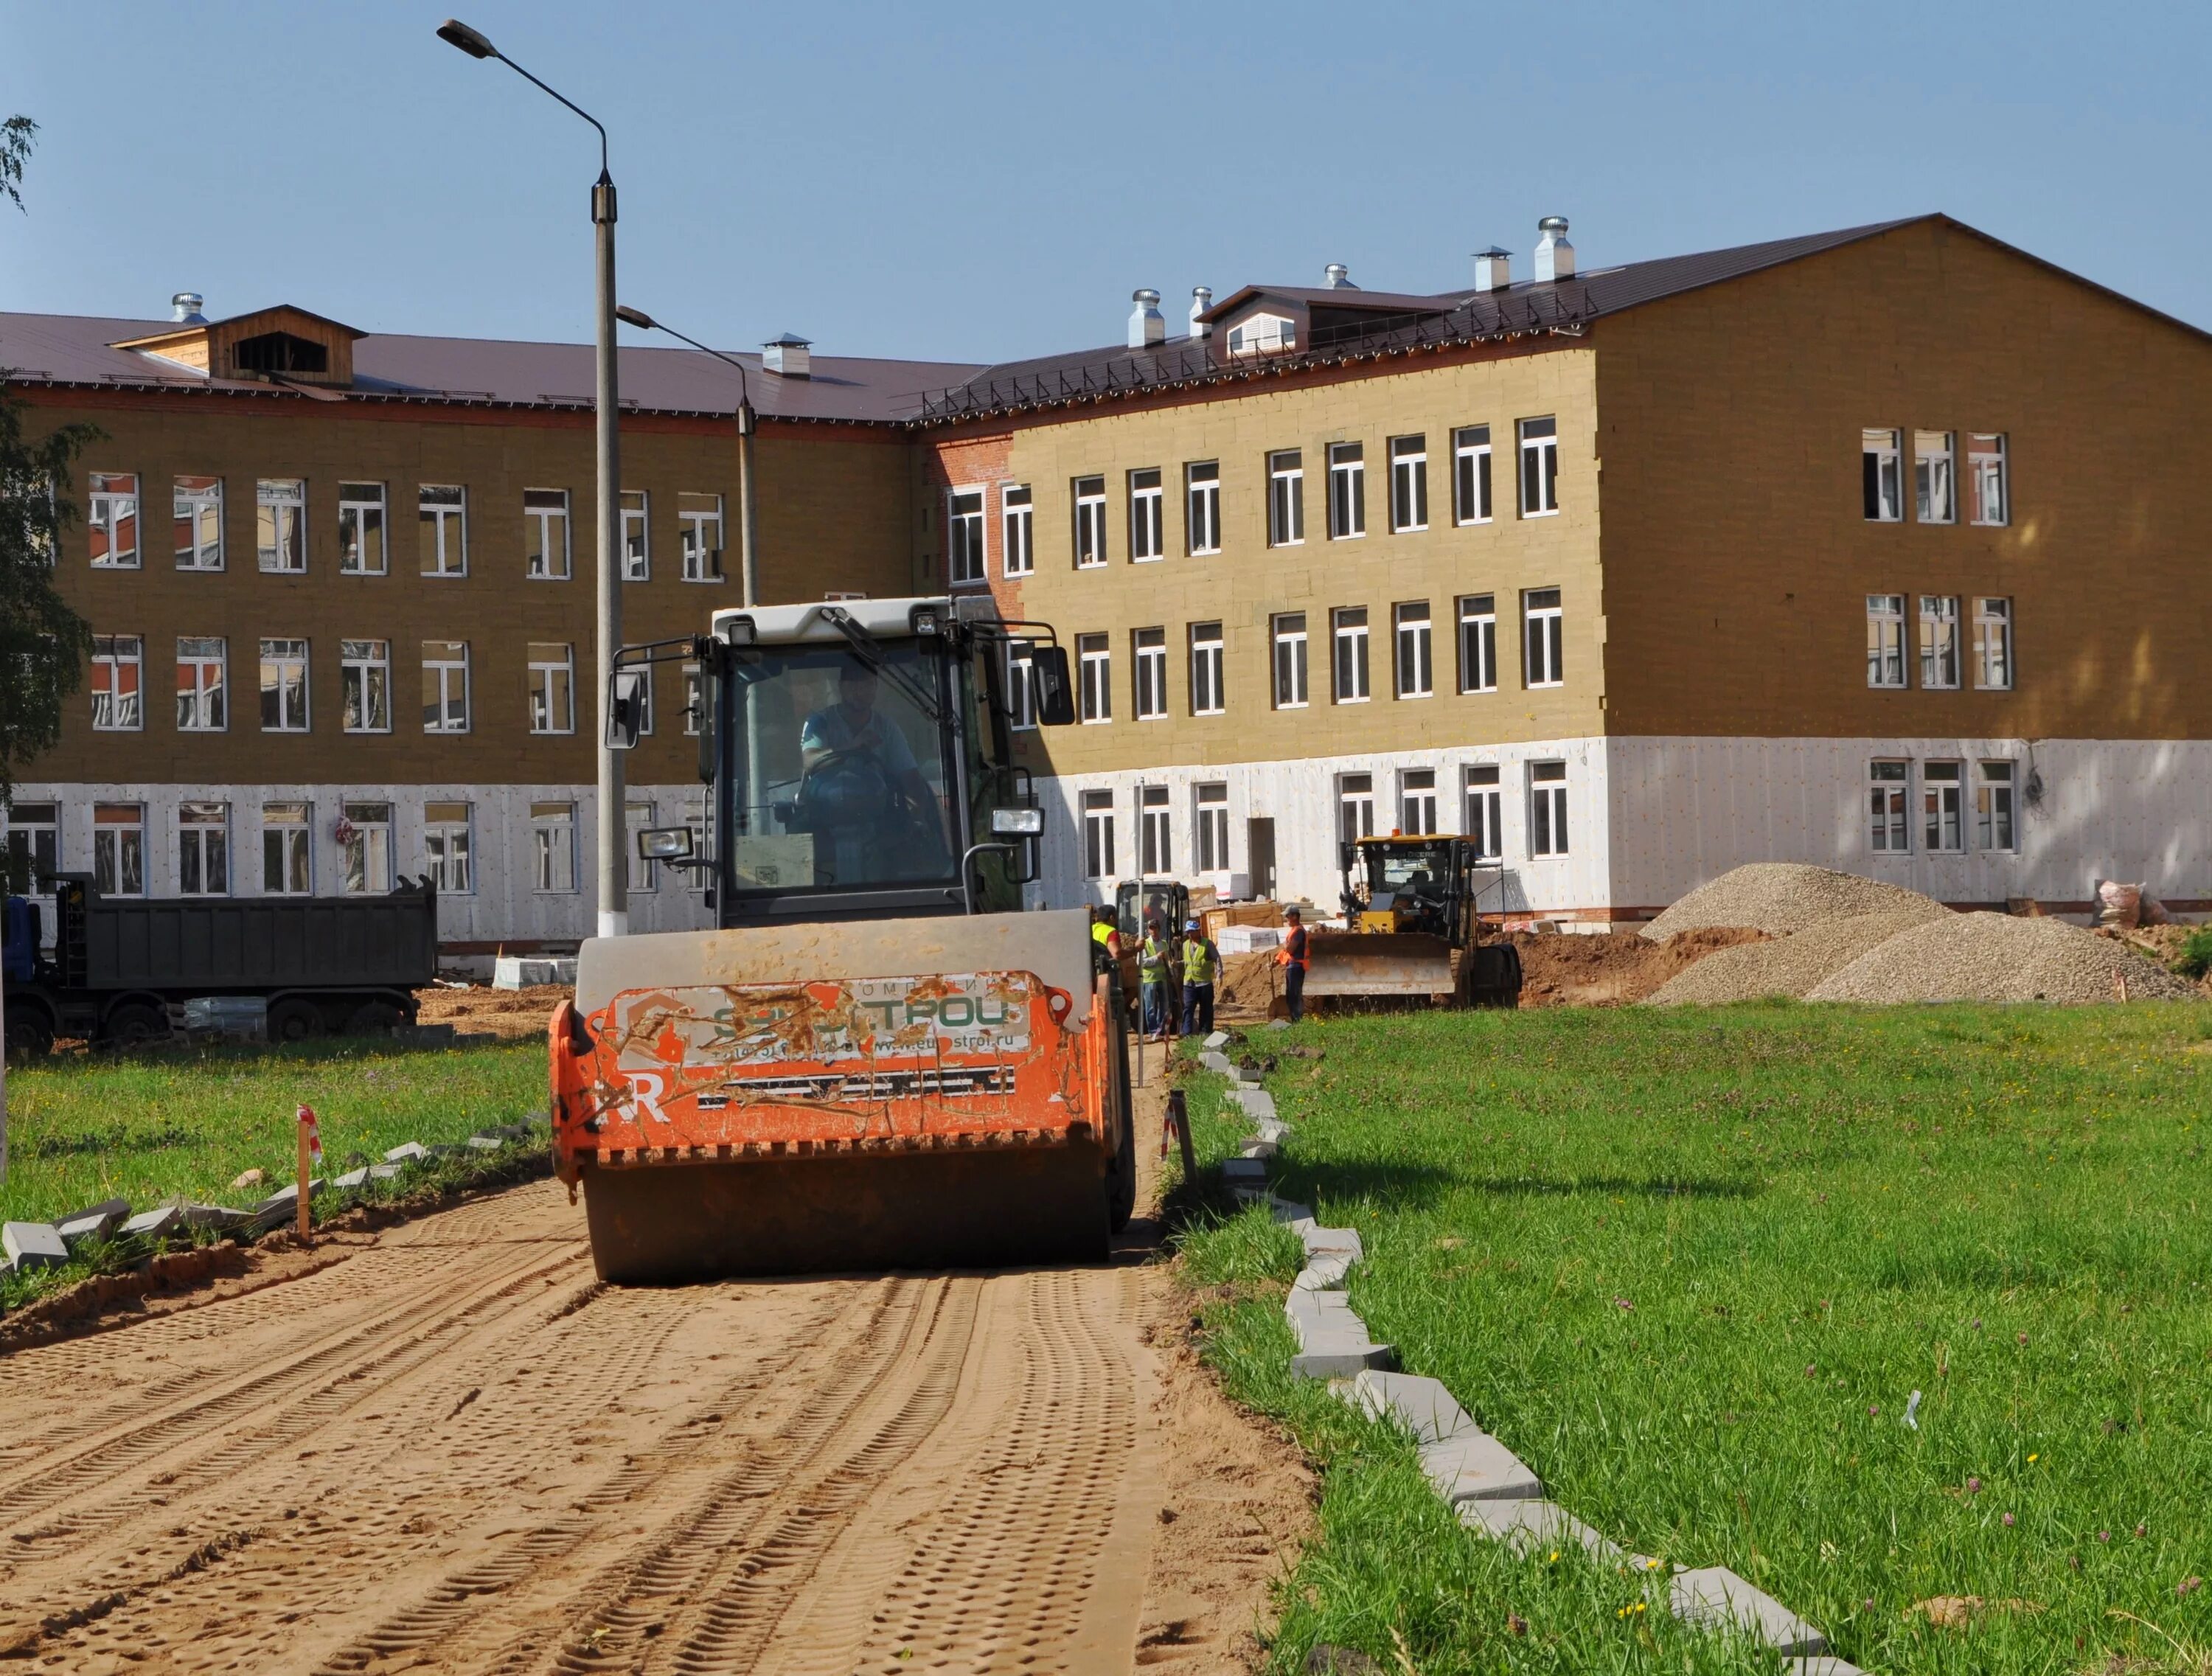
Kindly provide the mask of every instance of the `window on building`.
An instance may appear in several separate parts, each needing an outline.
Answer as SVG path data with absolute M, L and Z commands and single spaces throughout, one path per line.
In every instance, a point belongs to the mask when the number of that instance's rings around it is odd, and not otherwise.
M 444 894 L 465 895 L 472 893 L 473 881 L 471 805 L 465 801 L 426 802 L 424 812 L 424 869 L 436 890 Z
M 1186 465 L 1187 551 L 1193 556 L 1218 553 L 1221 547 L 1219 467 L 1218 461 L 1193 462 Z
M 1391 480 L 1391 526 L 1394 532 L 1413 532 L 1428 527 L 1428 502 L 1425 436 L 1416 435 L 1392 438 L 1389 442 Z
M 309 730 L 308 674 L 309 642 L 303 639 L 264 639 L 260 642 L 261 727 L 265 732 L 306 732 Z
M 1905 613 L 1905 596 L 1883 593 L 1867 595 L 1867 683 L 1870 689 L 1901 689 L 1907 686 Z
M 574 732 L 574 659 L 572 646 L 565 643 L 529 643 L 528 649 L 529 711 L 531 732 L 541 734 L 567 734 Z
M 1105 633 L 1078 635 L 1077 639 L 1080 691 L 1080 720 L 1085 723 L 1106 723 L 1111 720 L 1109 637 Z
M 1297 328 L 1292 319 L 1261 313 L 1231 328 L 1227 336 L 1229 354 L 1233 357 L 1262 353 L 1287 352 L 1297 348 Z
M 1875 760 L 1869 764 L 1870 846 L 1878 853 L 1904 853 L 1909 849 L 1908 821 L 1909 762 L 1895 760 Z
M 429 576 L 456 577 L 466 574 L 465 489 L 459 485 L 421 485 L 418 491 L 418 524 L 422 574 Z
M 566 580 L 571 574 L 568 504 L 568 491 L 557 489 L 527 489 L 523 492 L 526 575 L 534 580 Z
M 985 496 L 982 489 L 955 489 L 947 495 L 947 574 L 950 583 L 956 586 L 977 584 L 987 580 L 987 559 L 985 540 Z
M 1364 607 L 1337 608 L 1331 612 L 1334 677 L 1333 699 L 1340 704 L 1367 701 L 1370 695 L 1370 681 L 1368 612 Z
M 144 843 L 144 811 L 143 805 L 102 803 L 94 805 L 94 887 L 101 896 L 137 897 L 146 895 Z
M 1569 852 L 1566 766 L 1563 761 L 1532 762 L 1529 767 L 1530 811 L 1529 849 L 1532 855 L 1540 857 L 1566 855 Z
M 1006 652 L 1006 683 L 1010 726 L 1016 731 L 1033 731 L 1037 726 L 1036 683 L 1030 641 L 1008 641 Z
M 1328 450 L 1329 534 L 1332 539 L 1356 538 L 1365 534 L 1364 445 L 1355 442 L 1332 444 Z
M 98 731 L 139 731 L 143 726 L 143 639 L 136 635 L 94 635 L 90 678 L 93 727 Z
M 1116 872 L 1114 801 L 1111 791 L 1086 791 L 1081 793 L 1085 853 L 1085 876 L 1091 879 L 1112 879 Z
M 222 637 L 179 637 L 177 641 L 177 701 L 176 726 L 179 731 L 224 731 L 227 727 L 227 642 Z
M 683 580 L 696 583 L 720 583 L 724 579 L 724 523 L 723 500 L 721 495 L 685 491 L 678 494 L 678 514 Z
M 1455 523 L 1462 525 L 1486 523 L 1492 519 L 1492 472 L 1490 427 L 1486 424 L 1458 428 L 1454 434 L 1454 485 Z
M 1170 790 L 1165 786 L 1145 786 L 1140 788 L 1140 871 L 1146 876 L 1173 872 L 1170 823 Z
M 342 730 L 348 732 L 386 732 L 391 730 L 391 683 L 390 643 L 386 640 L 341 640 Z
M 631 799 L 626 801 L 623 853 L 627 887 L 632 893 L 652 893 L 657 889 L 658 865 L 638 853 L 638 835 L 656 827 L 655 805 L 652 800 Z
M 343 861 L 343 890 L 351 895 L 378 895 L 389 893 L 393 887 L 392 805 L 386 801 L 347 801 L 343 803 L 337 832 Z
M 312 892 L 311 852 L 311 805 L 305 802 L 266 802 L 263 806 L 263 847 L 262 893 L 268 895 L 307 895 Z
M 1969 434 L 1967 459 L 1970 483 L 1972 522 L 1979 525 L 2004 525 L 2009 522 L 2009 501 L 2007 461 L 2007 436 L 2002 434 Z
M 1960 686 L 1959 600 L 1956 597 L 1919 596 L 1921 683 L 1924 689 L 1949 689 Z
M 1277 615 L 1272 621 L 1275 706 L 1279 709 L 1305 707 L 1309 701 L 1307 625 L 1304 612 Z
M 176 568 L 181 570 L 217 571 L 223 568 L 222 479 L 215 477 L 179 476 L 174 479 L 173 494 L 173 530 Z
M 92 472 L 88 476 L 87 519 L 91 566 L 106 568 L 139 568 L 139 477 L 134 473 Z
M 1558 464 L 1557 424 L 1554 416 L 1521 420 L 1518 428 L 1521 468 L 1521 515 L 1525 518 L 1553 514 L 1558 511 L 1556 484 Z
M 1923 846 L 1929 853 L 1958 853 L 1965 848 L 1963 799 L 1964 765 L 1958 762 L 1929 762 L 1922 765 L 1923 830 Z
M 1436 776 L 1434 769 L 1406 769 L 1400 775 L 1399 830 L 1409 834 L 1434 834 L 1439 830 Z
M 1130 531 L 1130 556 L 1133 562 L 1161 559 L 1164 555 L 1164 520 L 1162 472 L 1156 468 L 1130 471 L 1128 480 Z
M 1494 764 L 1477 764 L 1466 767 L 1463 774 L 1463 829 L 1479 859 L 1495 860 L 1503 857 L 1502 811 L 1499 768 Z
M 1225 707 L 1223 626 L 1218 621 L 1191 624 L 1189 630 L 1190 680 L 1191 708 L 1194 715 L 1223 714 Z
M 573 802 L 533 802 L 531 806 L 533 890 L 539 893 L 572 893 L 576 888 L 574 847 L 575 811 Z
M 1376 835 L 1372 774 L 1343 774 L 1338 776 L 1339 836 L 1340 844 L 1354 843 L 1362 837 Z
M 1523 593 L 1524 645 L 1524 685 L 1533 688 L 1563 684 L 1563 611 L 1559 588 L 1529 590 Z
M 1105 483 L 1103 475 L 1076 478 L 1073 482 L 1075 562 L 1077 568 L 1100 568 L 1108 563 Z
M 1026 576 L 1034 570 L 1033 521 L 1034 510 L 1032 489 L 1027 484 L 1010 484 L 1002 489 L 1002 572 L 1006 577 Z
M 1196 871 L 1202 874 L 1225 871 L 1230 868 L 1228 793 L 1225 783 L 1199 784 L 1194 789 L 1194 823 Z
M 700 733 L 704 705 L 704 690 L 700 665 L 687 662 L 680 667 L 684 688 L 684 735 L 695 737 Z
M 1457 602 L 1459 629 L 1459 690 L 1464 694 L 1495 691 L 1497 684 L 1496 617 L 1494 595 L 1461 596 Z
M 1894 428 L 1869 428 L 1863 430 L 1863 490 L 1864 518 L 1869 521 L 1899 522 L 1903 519 L 1902 487 L 1902 434 Z
M 178 877 L 179 895 L 191 896 L 225 896 L 229 890 L 228 840 L 228 804 L 221 802 L 184 801 L 178 811 Z
M 464 733 L 470 730 L 469 680 L 469 647 L 467 642 L 424 641 L 421 647 L 423 728 L 426 732 Z
M 1136 720 L 1164 720 L 1168 714 L 1164 628 L 1138 629 L 1133 635 L 1133 714 Z
M 1922 524 L 1948 524 L 1955 521 L 1955 434 L 1943 431 L 1917 430 L 1914 434 L 1916 519 Z
M 624 490 L 620 494 L 620 548 L 623 581 L 646 582 L 650 579 L 649 508 L 647 491 Z
M 1279 547 L 1302 543 L 1304 538 L 1302 452 L 1293 449 L 1269 454 L 1268 545 Z
M 0 854 L 5 864 L 0 873 L 0 895 L 40 893 L 40 881 L 58 871 L 60 847 L 58 804 L 24 800 L 0 810 L 0 826 L 5 826 L 5 845 Z
M 1428 602 L 1402 602 L 1394 607 L 1395 691 L 1401 700 L 1431 696 L 1434 689 L 1431 614 Z
M 257 554 L 259 570 L 266 573 L 301 574 L 306 569 L 306 484 L 301 479 L 264 479 L 257 481 Z
M 1978 847 L 1984 851 L 2009 853 L 2016 848 L 2014 828 L 2014 764 L 2009 761 L 1982 761 L 1977 766 L 1975 803 Z
M 1975 660 L 1978 688 L 2001 691 L 2013 687 L 2014 677 L 2012 638 L 2012 600 L 2008 598 L 1981 598 L 1975 599 Z
M 339 571 L 345 574 L 381 575 L 387 572 L 386 507 L 386 486 L 380 483 L 342 482 L 339 485 Z

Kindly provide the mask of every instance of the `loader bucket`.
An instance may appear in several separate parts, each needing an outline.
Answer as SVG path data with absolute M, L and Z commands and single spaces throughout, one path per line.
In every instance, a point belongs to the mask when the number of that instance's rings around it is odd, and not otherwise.
M 1455 988 L 1450 944 L 1444 938 L 1422 933 L 1316 932 L 1310 935 L 1304 995 L 1310 999 L 1342 1000 L 1449 999 Z

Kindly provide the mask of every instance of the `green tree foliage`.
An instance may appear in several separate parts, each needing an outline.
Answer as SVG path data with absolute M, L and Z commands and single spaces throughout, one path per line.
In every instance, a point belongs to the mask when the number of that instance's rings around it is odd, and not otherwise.
M 36 123 L 27 116 L 16 115 L 0 122 L 0 195 L 13 202 L 19 210 L 24 210 L 20 188 L 25 167 L 37 130 Z
M 24 433 L 27 405 L 0 387 L 0 808 L 10 803 L 19 769 L 58 742 L 64 702 L 78 689 L 91 649 L 91 630 L 55 586 L 55 561 L 64 532 L 76 522 L 76 507 L 67 494 L 71 463 L 100 432 L 85 423 L 64 424 L 33 440 Z

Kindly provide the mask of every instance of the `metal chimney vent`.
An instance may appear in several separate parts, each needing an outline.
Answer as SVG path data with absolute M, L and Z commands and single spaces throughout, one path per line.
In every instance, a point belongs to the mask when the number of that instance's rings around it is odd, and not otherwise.
M 173 318 L 174 324 L 204 325 L 208 322 L 203 312 L 204 299 L 200 293 L 179 292 L 173 295 L 172 300 Z
M 1201 318 L 1212 307 L 1213 294 L 1211 288 L 1201 285 L 1194 287 L 1188 319 L 1188 336 L 1195 340 L 1210 336 L 1211 327 Z
M 788 331 L 763 345 L 763 363 L 765 370 L 787 378 L 811 379 L 811 341 Z
M 1510 286 L 1510 253 L 1504 249 L 1494 246 L 1474 254 L 1474 286 L 1477 290 L 1486 292 L 1504 290 Z
M 1132 293 L 1133 307 L 1127 321 L 1127 348 L 1139 349 L 1158 345 L 1164 342 L 1166 332 L 1164 318 L 1159 308 L 1160 295 L 1158 289 L 1141 288 Z
M 1534 252 L 1534 278 L 1540 282 L 1574 277 L 1576 270 L 1574 249 L 1566 236 L 1569 222 L 1565 216 L 1549 216 L 1539 221 L 1540 239 Z
M 1325 270 L 1325 288 L 1358 288 L 1350 281 L 1347 265 L 1338 263 L 1327 264 Z

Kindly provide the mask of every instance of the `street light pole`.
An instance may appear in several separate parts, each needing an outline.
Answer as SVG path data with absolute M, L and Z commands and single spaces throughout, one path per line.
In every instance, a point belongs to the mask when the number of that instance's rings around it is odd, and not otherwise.
M 757 427 L 757 414 L 750 401 L 748 372 L 743 362 L 660 322 L 641 310 L 618 305 L 614 313 L 619 320 L 641 330 L 659 331 L 734 368 L 740 380 L 740 401 L 737 412 L 742 604 L 749 609 L 760 604 L 757 547 L 757 501 L 753 445 Z
M 592 662 L 598 690 L 599 742 L 597 747 L 598 936 L 616 937 L 628 933 L 627 883 L 623 843 L 625 818 L 624 773 L 621 754 L 609 747 L 607 726 L 613 655 L 622 642 L 621 519 L 618 423 L 619 399 L 615 337 L 617 192 L 608 168 L 607 131 L 596 118 L 498 51 L 485 35 L 457 20 L 448 19 L 436 32 L 440 37 L 475 59 L 496 58 L 593 126 L 599 135 L 603 167 L 591 194 L 595 234 L 596 370 L 596 489 L 599 514 L 596 563 L 596 656 Z

